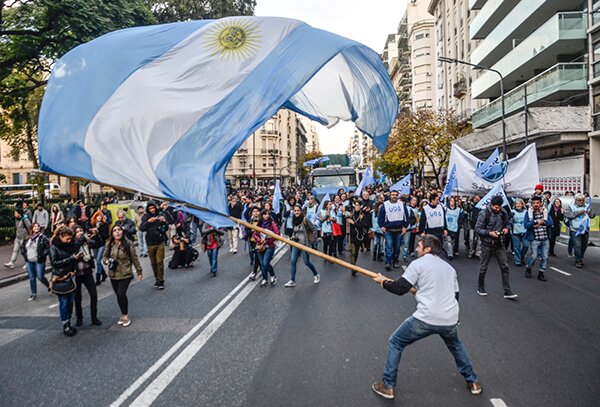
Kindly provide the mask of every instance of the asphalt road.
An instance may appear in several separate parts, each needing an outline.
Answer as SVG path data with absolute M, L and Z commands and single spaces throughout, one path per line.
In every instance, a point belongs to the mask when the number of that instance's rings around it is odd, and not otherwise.
M 486 286 L 490 296 L 483 298 L 475 294 L 478 262 L 461 257 L 451 262 L 458 272 L 461 289 L 460 333 L 484 388 L 481 396 L 471 396 L 440 338 L 431 337 L 407 347 L 401 362 L 395 402 L 380 399 L 369 389 L 372 382 L 380 380 L 389 335 L 414 310 L 415 302 L 411 295 L 399 297 L 386 292 L 363 276 L 351 277 L 349 270 L 312 258 L 323 278 L 320 285 L 312 284 L 312 275 L 299 260 L 296 288 L 282 286 L 289 278 L 289 253 L 286 248 L 277 253 L 275 269 L 280 280 L 275 287 L 261 288 L 245 279 L 250 269 L 246 252 L 233 255 L 222 249 L 219 260 L 219 276 L 211 279 L 205 253 L 193 268 L 167 272 L 165 292 L 154 291 L 148 259 L 141 260 L 147 279 L 129 288 L 131 326 L 124 328 L 117 325 L 119 311 L 109 283 L 99 287 L 99 317 L 104 325 L 91 327 L 88 308 L 84 309 L 85 325 L 73 339 L 62 336 L 55 297 L 43 295 L 29 303 L 27 281 L 0 289 L 0 405 L 5 406 L 64 406 L 146 405 L 165 406 L 365 406 L 392 405 L 429 406 L 594 406 L 600 396 L 600 248 L 590 248 L 586 256 L 586 268 L 576 270 L 563 245 L 558 246 L 558 258 L 551 258 L 547 274 L 549 282 L 524 279 L 522 268 L 511 268 L 512 287 L 519 300 L 503 300 L 498 266 L 491 263 Z M 374 271 L 384 270 L 382 263 L 373 263 L 366 253 L 358 263 Z M 388 273 L 391 277 L 402 275 L 400 270 Z

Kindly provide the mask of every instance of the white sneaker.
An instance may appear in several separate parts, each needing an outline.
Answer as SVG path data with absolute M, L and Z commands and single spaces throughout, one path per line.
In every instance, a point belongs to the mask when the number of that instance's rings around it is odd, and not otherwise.
M 296 283 L 292 280 L 289 281 L 283 286 L 288 287 L 295 287 L 296 285 Z
M 34 294 L 33 294 L 29 297 L 28 301 L 33 301 L 38 297 Z
M 14 268 L 14 263 L 10 262 L 6 263 L 3 265 L 8 268 L 12 268 L 10 269 Z
M 131 320 L 127 317 L 129 316 L 124 316 L 123 323 L 122 321 L 122 326 L 125 327 L 129 326 L 131 324 Z
M 264 279 L 262 279 L 260 285 L 262 287 L 264 287 L 268 285 L 268 281 Z
M 318 274 L 314 276 L 314 284 L 319 284 L 320 282 L 320 274 Z
M 271 276 L 270 281 L 271 286 L 272 286 L 276 285 L 277 281 L 277 276 Z
M 24 265 L 23 264 L 22 269 L 26 269 L 27 267 L 28 266 Z

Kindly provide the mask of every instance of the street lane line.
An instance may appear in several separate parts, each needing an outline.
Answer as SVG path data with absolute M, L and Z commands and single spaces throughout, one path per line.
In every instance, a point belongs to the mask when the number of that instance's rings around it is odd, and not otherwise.
M 501 399 L 499 398 L 491 398 L 490 401 L 494 407 L 507 407 L 506 403 Z
M 549 267 L 555 271 L 559 272 L 560 273 L 568 276 L 572 276 L 572 274 L 566 272 L 559 269 L 555 267 Z
M 148 406 L 161 394 L 164 389 L 177 375 L 226 320 L 258 283 L 250 284 L 251 280 L 246 277 L 224 298 L 195 326 L 170 349 L 112 403 L 110 407 L 120 407 L 136 391 L 182 347 L 198 330 L 234 296 L 239 295 L 225 308 L 214 319 L 171 363 L 130 405 Z M 287 244 L 277 247 L 273 264 L 277 263 L 287 249 Z M 196 349 L 192 352 L 188 349 Z

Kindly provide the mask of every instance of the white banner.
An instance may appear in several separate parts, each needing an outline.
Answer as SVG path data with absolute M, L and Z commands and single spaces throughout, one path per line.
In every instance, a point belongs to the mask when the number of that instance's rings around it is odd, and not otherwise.
M 517 197 L 529 197 L 533 192 L 535 185 L 539 183 L 539 175 L 537 155 L 535 144 L 531 144 L 521 151 L 518 156 L 498 164 L 482 178 L 477 175 L 476 170 L 485 163 L 456 145 L 452 145 L 451 154 L 448 169 L 456 164 L 456 176 L 458 184 L 457 192 L 461 195 L 484 195 L 497 185 L 501 185 L 508 196 Z

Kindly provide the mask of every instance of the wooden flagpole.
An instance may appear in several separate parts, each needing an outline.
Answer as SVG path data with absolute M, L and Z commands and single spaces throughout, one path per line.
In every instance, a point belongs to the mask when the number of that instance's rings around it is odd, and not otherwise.
M 371 278 L 375 278 L 378 274 L 366 269 L 318 251 L 312 248 L 291 240 L 283 236 L 278 235 L 269 230 L 260 227 L 229 215 L 222 214 L 196 205 L 180 202 L 164 197 L 157 197 L 143 193 L 145 195 L 151 198 L 159 200 L 167 201 L 189 207 L 198 210 L 221 216 L 257 232 L 262 233 L 270 237 L 289 245 L 314 255 Z M 54 172 L 44 171 L 46 172 L 65 177 L 88 182 L 92 182 L 111 187 L 112 188 L 127 191 L 133 193 L 141 192 L 128 188 L 104 183 L 100 183 L 79 177 L 72 177 Z

